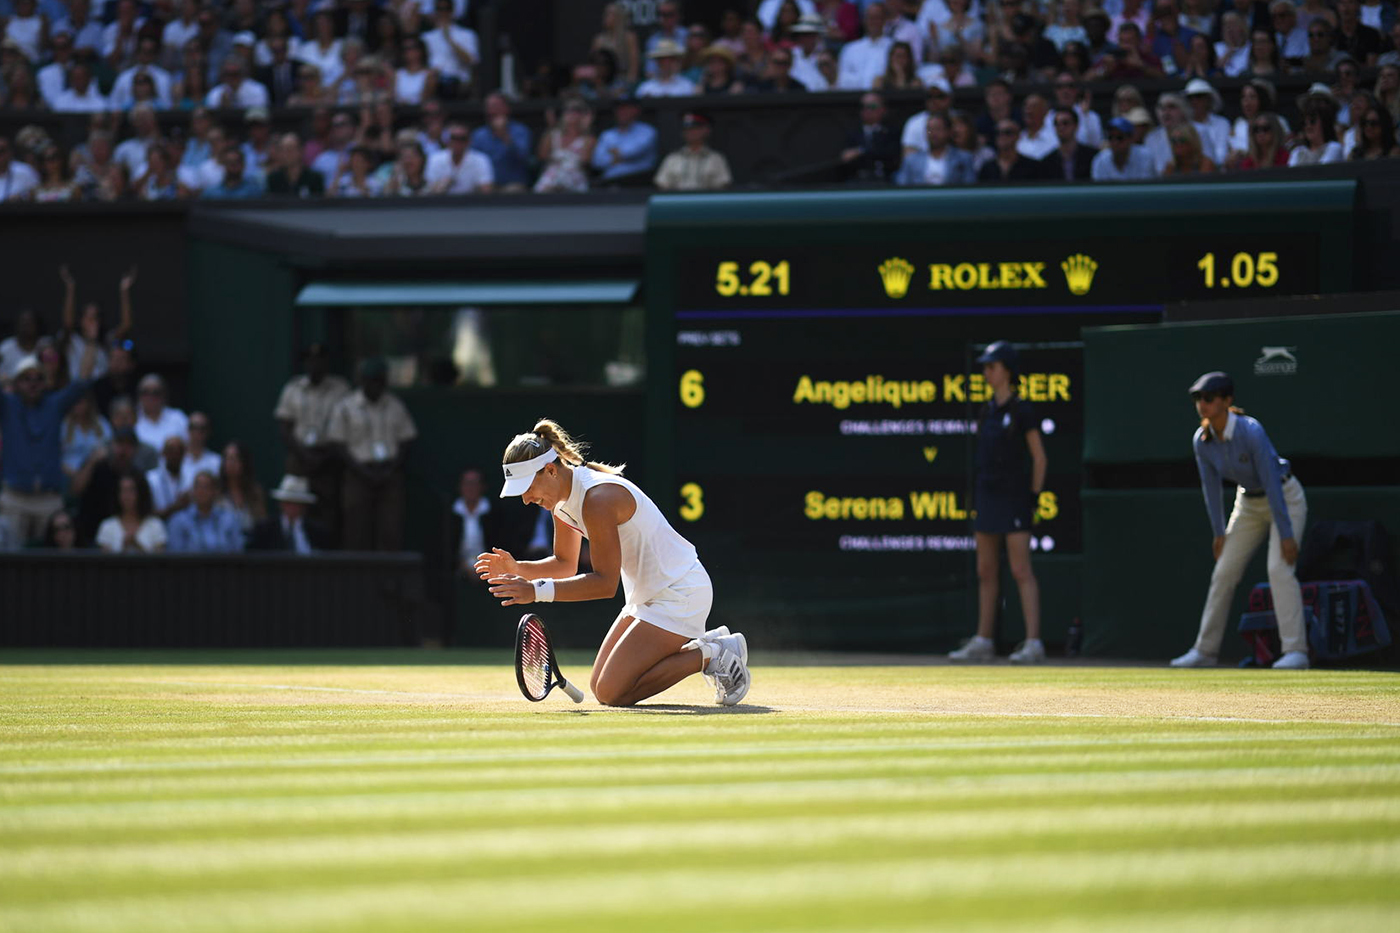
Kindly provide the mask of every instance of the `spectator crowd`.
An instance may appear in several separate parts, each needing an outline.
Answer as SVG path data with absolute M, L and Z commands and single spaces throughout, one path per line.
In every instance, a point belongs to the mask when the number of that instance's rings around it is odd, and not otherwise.
M 0 346 L 0 552 L 35 544 L 59 549 L 95 548 L 114 553 L 234 553 L 251 549 L 305 554 L 334 549 L 397 551 L 404 548 L 405 457 L 417 431 L 405 405 L 387 389 L 387 369 L 382 359 L 362 360 L 356 387 L 330 372 L 324 347 L 313 343 L 304 354 L 304 372 L 287 383 L 269 417 L 277 422 L 285 443 L 285 474 L 275 489 L 265 491 L 256 478 L 253 451 L 234 437 L 215 444 L 218 430 L 206 413 L 176 408 L 165 380 L 155 372 L 142 375 L 133 330 L 132 296 L 138 270 L 123 275 L 118 288 L 120 319 L 115 328 L 104 332 L 101 306 L 93 301 L 76 310 L 77 282 L 65 267 L 59 272 L 64 298 L 57 331 L 48 334 L 38 312 L 21 310 L 13 333 Z
M 661 0 L 650 28 L 633 28 L 627 2 L 607 4 L 586 61 L 521 77 L 521 93 L 555 99 L 538 135 L 512 116 L 511 95 L 486 93 L 470 0 L 232 0 L 0 0 L 0 112 L 12 124 L 25 113 L 79 114 L 87 120 L 87 134 L 69 148 L 36 121 L 0 142 L 0 201 L 463 195 L 492 191 L 567 192 L 640 180 L 670 191 L 721 188 L 733 180 L 725 155 L 710 146 L 705 102 L 740 95 L 862 91 L 858 128 L 832 158 L 848 178 L 918 185 L 1038 178 L 1114 180 L 1394 157 L 1400 116 L 1400 23 L 1392 0 L 1058 0 L 736 0 L 715 27 L 687 20 L 680 2 Z M 686 98 L 682 146 L 662 159 L 656 130 L 641 118 L 648 98 Z M 886 96 L 909 91 L 925 94 L 926 108 L 899 127 L 886 125 Z M 1278 83 L 1298 76 L 1311 85 L 1297 102 L 1298 126 L 1282 119 Z M 474 128 L 449 117 L 453 101 L 480 98 L 485 118 Z M 1224 113 L 1219 80 L 1243 81 L 1237 112 Z M 1137 85 L 1162 82 L 1181 87 L 1147 102 Z M 273 117 L 295 113 L 298 132 L 273 132 Z M 983 100 L 976 112 L 952 108 L 955 95 Z M 1114 87 L 1113 99 L 1095 105 L 1088 88 Z M 611 124 L 597 132 L 599 111 Z

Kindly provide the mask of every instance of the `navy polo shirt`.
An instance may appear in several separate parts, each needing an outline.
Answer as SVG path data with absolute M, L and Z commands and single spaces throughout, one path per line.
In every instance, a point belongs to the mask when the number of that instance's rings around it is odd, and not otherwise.
M 1030 493 L 1032 470 L 1030 452 L 1025 439 L 1025 434 L 1040 427 L 1033 405 L 1013 393 L 1002 406 L 997 404 L 994 398 L 985 403 L 978 427 L 976 455 L 977 487 L 993 493 Z

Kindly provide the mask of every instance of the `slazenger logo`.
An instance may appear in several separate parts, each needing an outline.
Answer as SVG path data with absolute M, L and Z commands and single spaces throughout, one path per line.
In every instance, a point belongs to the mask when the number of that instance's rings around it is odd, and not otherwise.
M 1297 347 L 1271 346 L 1262 346 L 1261 351 L 1261 356 L 1254 362 L 1253 371 L 1256 376 L 1287 375 L 1296 375 L 1298 367 L 1298 362 L 1294 353 Z

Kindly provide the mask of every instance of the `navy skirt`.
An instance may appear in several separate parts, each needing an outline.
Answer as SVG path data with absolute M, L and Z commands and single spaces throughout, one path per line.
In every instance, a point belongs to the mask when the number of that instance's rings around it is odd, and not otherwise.
M 1034 506 L 1034 497 L 1029 490 L 1012 493 L 980 488 L 976 489 L 974 531 L 984 533 L 1002 534 L 1031 531 Z

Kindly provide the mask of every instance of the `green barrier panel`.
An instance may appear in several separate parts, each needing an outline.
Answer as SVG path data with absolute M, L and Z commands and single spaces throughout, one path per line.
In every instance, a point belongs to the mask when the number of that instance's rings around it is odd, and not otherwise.
M 1226 370 L 1235 379 L 1237 403 L 1262 422 L 1283 457 L 1378 458 L 1400 456 L 1400 432 L 1395 429 L 1392 400 L 1395 348 L 1400 345 L 1400 311 L 1372 314 L 1315 316 L 1244 321 L 1085 328 L 1085 462 L 1102 464 L 1191 459 L 1190 437 L 1199 423 L 1187 394 L 1188 387 L 1203 371 Z
M 1093 656 L 1160 660 L 1162 664 L 1193 646 L 1213 564 L 1210 551 L 1211 534 L 1200 489 L 1156 489 L 1152 490 L 1087 490 L 1083 493 L 1085 653 Z M 1385 526 L 1395 544 L 1400 528 L 1400 487 L 1321 487 L 1306 489 L 1309 506 L 1308 523 L 1324 520 L 1378 520 Z M 1252 585 L 1268 581 L 1263 547 L 1248 568 L 1236 593 L 1222 650 L 1222 663 L 1233 663 L 1245 656 L 1244 643 L 1234 631 Z

